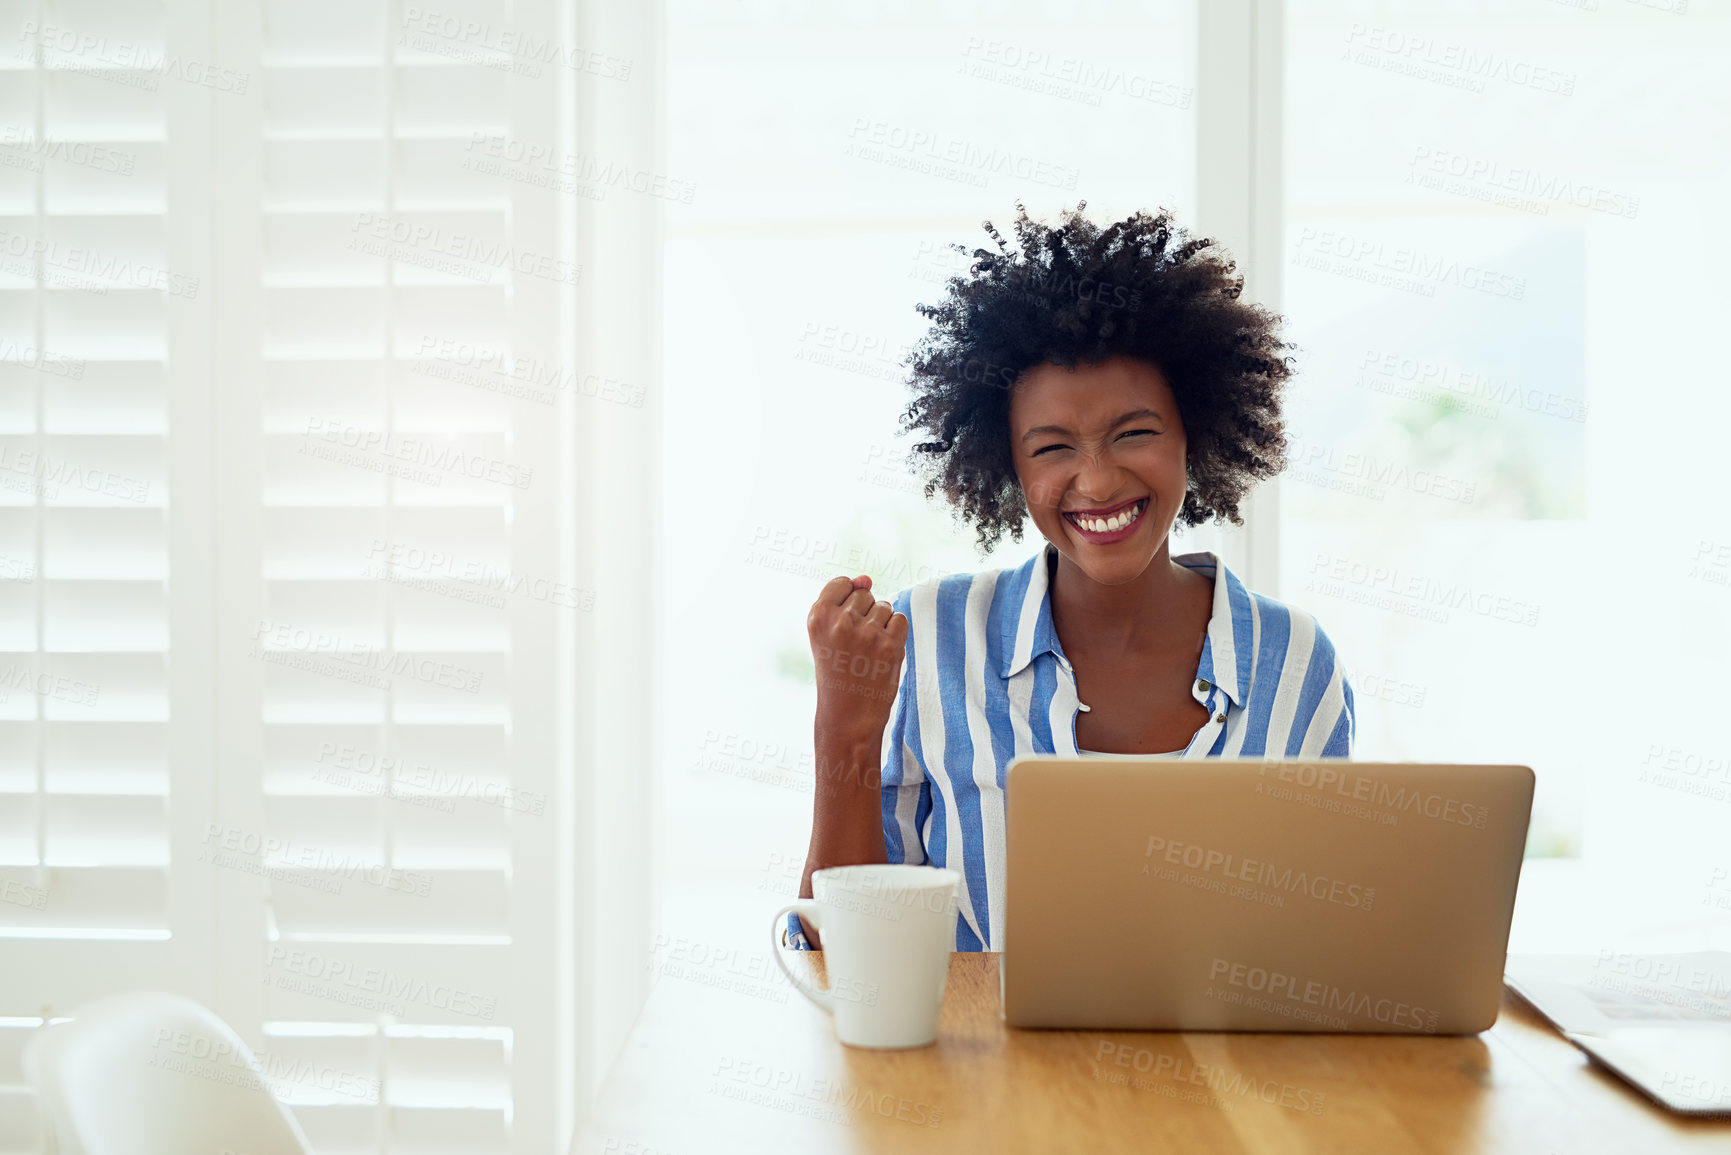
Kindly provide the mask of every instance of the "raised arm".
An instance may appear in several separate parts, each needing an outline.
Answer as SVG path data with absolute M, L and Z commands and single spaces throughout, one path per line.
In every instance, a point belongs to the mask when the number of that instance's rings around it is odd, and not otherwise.
M 813 827 L 799 897 L 812 898 L 811 875 L 816 870 L 834 866 L 886 862 L 879 774 L 883 738 L 897 692 L 909 629 L 908 618 L 872 595 L 870 576 L 838 577 L 826 583 L 808 614 L 808 631 L 816 669 L 817 701 L 814 723 L 815 778 Z

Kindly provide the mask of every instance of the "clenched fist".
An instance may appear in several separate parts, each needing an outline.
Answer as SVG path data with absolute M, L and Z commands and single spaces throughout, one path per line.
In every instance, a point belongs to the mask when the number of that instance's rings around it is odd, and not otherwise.
M 888 722 L 899 683 L 909 629 L 909 620 L 886 601 L 873 599 L 869 575 L 850 579 L 841 575 L 827 582 L 809 611 L 807 625 L 816 671 L 818 731 L 876 744 Z

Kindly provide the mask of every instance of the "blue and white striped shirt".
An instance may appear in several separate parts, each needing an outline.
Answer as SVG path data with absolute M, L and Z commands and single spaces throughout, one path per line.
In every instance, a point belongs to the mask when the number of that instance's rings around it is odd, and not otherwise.
M 1076 756 L 1075 721 L 1080 706 L 1073 670 L 1058 641 L 1048 596 L 1050 544 L 1018 567 L 930 578 L 898 593 L 892 603 L 911 623 L 901 680 L 883 742 L 881 768 L 883 824 L 888 862 L 953 867 L 962 875 L 954 950 L 1001 950 L 1005 875 L 1005 771 L 1013 757 L 1034 752 Z M 1180 755 L 1185 758 L 1260 756 L 1303 758 L 1350 756 L 1354 727 L 1352 691 L 1332 645 L 1310 614 L 1250 591 L 1210 552 L 1179 555 L 1172 560 L 1214 580 L 1212 611 L 1192 692 L 1209 717 Z M 797 921 L 790 920 L 788 942 L 803 947 Z

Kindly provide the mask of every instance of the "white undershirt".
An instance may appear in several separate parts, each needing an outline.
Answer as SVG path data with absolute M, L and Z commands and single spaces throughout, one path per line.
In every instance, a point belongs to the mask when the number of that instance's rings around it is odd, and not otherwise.
M 1078 746 L 1077 753 L 1084 756 L 1118 758 L 1178 758 L 1184 754 L 1188 747 L 1165 753 L 1141 754 L 1128 754 L 1112 752 L 1102 752 L 1083 749 Z M 1092 709 L 1085 704 L 1077 702 L 1080 711 L 1088 712 Z

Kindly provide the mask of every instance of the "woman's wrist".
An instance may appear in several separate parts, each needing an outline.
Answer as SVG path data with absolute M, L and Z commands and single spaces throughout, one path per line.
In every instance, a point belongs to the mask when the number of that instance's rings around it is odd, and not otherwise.
M 881 833 L 874 844 L 862 840 L 851 844 L 821 848 L 814 846 L 809 853 L 803 868 L 799 897 L 809 899 L 814 897 L 813 876 L 817 871 L 841 867 L 877 864 L 885 863 L 887 857 Z
M 856 786 L 823 787 L 820 783 L 814 796 L 812 836 L 807 857 L 819 860 L 818 869 L 864 861 L 882 861 L 882 858 L 867 859 L 858 857 L 883 845 L 881 792 L 875 790 L 862 790 Z
M 827 867 L 885 862 L 886 854 L 883 832 L 877 746 L 858 742 L 849 745 L 835 739 L 819 744 L 818 766 L 814 777 L 813 824 L 801 891 L 802 897 L 810 897 L 809 882 L 812 872 Z
M 850 786 L 876 790 L 879 784 L 879 762 L 886 719 L 882 722 L 872 719 L 863 724 L 855 718 L 826 719 L 820 707 L 814 734 L 815 765 L 814 776 L 821 792 L 825 785 L 831 789 Z

